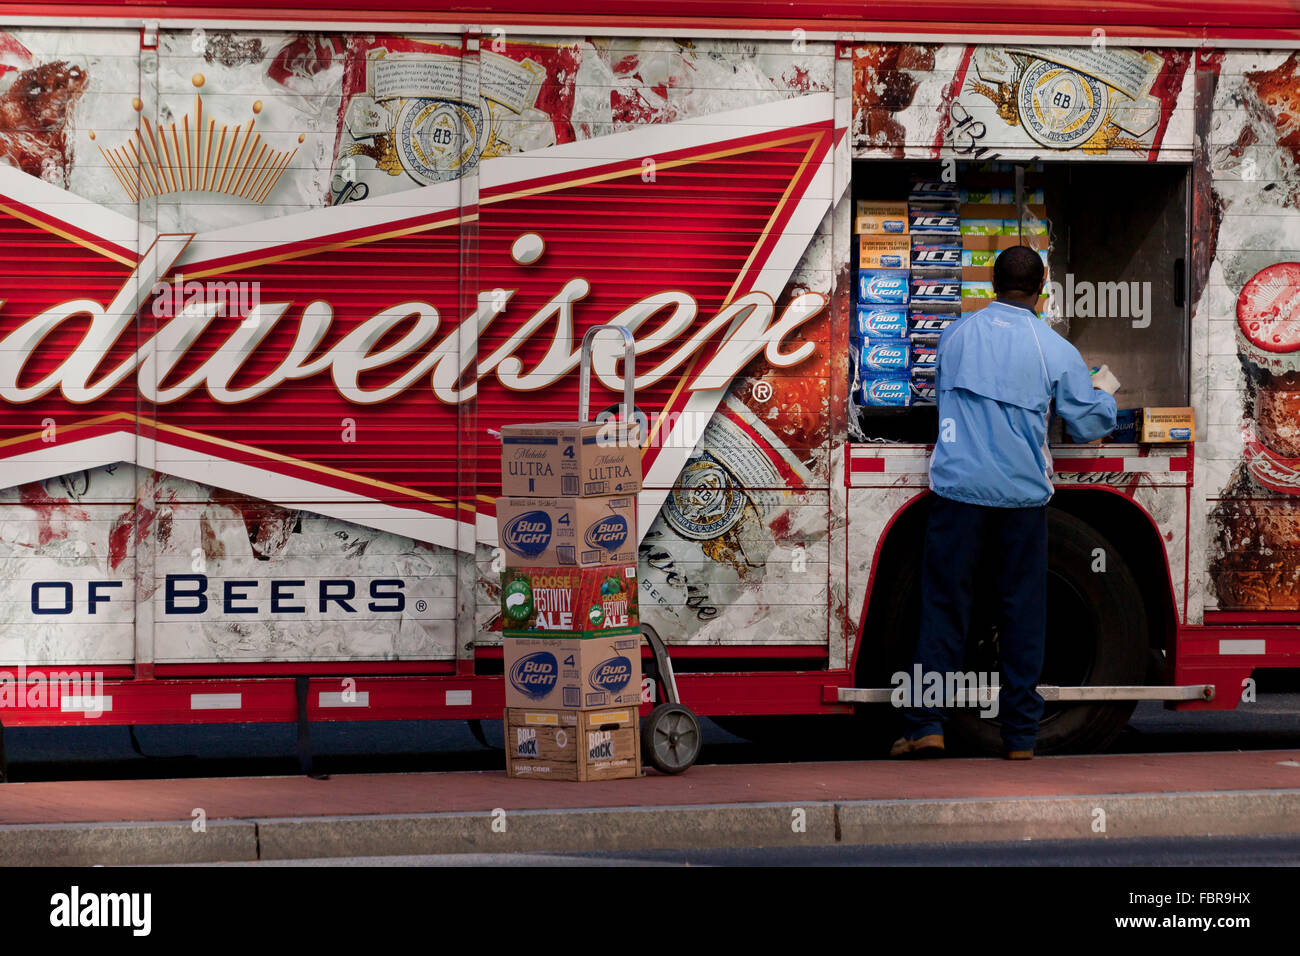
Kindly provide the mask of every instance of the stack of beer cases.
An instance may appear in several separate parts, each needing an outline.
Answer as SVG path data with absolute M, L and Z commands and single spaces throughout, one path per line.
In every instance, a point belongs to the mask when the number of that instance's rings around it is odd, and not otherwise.
M 959 208 L 959 191 L 955 184 L 938 181 L 919 180 L 912 183 L 909 195 L 912 273 L 908 321 L 913 396 L 916 404 L 932 404 L 935 400 L 935 382 L 938 339 L 943 330 L 960 316 L 962 288 L 962 251 Z
M 501 577 L 501 614 L 504 650 L 506 754 L 508 776 L 581 781 L 640 776 L 638 713 L 641 697 L 640 631 L 638 609 L 636 502 L 642 479 L 639 445 L 622 423 L 559 422 L 502 427 L 502 494 L 497 503 L 499 537 L 506 561 Z
M 858 235 L 858 265 L 854 322 L 851 328 L 851 343 L 856 375 L 858 404 L 869 407 L 907 406 L 913 403 L 909 376 L 910 360 L 907 319 L 910 264 L 908 209 L 907 202 L 859 201 L 856 206 L 855 231 Z
M 971 185 L 960 190 L 961 241 L 962 255 L 960 313 L 976 311 L 987 306 L 995 296 L 992 284 L 993 263 L 999 251 L 1024 244 L 1038 251 L 1046 267 L 1048 260 L 1048 225 L 1041 179 L 1035 180 L 1043 168 L 1041 162 L 1026 165 L 1028 182 L 1018 198 L 1010 175 L 1015 165 L 1005 162 L 993 162 L 969 178 L 981 179 L 989 185 Z M 1040 302 L 1040 314 L 1046 306 L 1045 299 Z

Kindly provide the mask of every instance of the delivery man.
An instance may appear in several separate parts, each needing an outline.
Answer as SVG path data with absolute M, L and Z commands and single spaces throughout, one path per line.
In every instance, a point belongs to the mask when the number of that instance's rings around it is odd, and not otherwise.
M 940 336 L 937 354 L 938 438 L 930 461 L 929 486 L 934 493 L 924 548 L 920 632 L 914 660 L 924 674 L 937 673 L 949 687 L 948 675 L 962 667 L 972 607 L 975 569 L 983 561 L 995 568 L 998 643 L 1001 666 L 999 707 L 1004 755 L 1010 759 L 1031 758 L 1044 703 L 1036 690 L 1044 659 L 1047 552 L 1047 504 L 1052 494 L 1052 464 L 1046 438 L 1052 401 L 1074 438 L 1089 442 L 1114 430 L 1117 406 L 1110 393 L 1094 387 L 1090 372 L 1076 348 L 1039 319 L 1037 308 L 1044 284 L 1045 268 L 1038 252 L 1021 245 L 1001 252 L 994 263 L 994 303 L 951 324 Z M 943 714 L 936 708 L 916 707 L 904 710 L 905 734 L 891 748 L 891 756 L 934 756 L 944 751 Z M 1106 372 L 1112 391 L 1119 384 Z

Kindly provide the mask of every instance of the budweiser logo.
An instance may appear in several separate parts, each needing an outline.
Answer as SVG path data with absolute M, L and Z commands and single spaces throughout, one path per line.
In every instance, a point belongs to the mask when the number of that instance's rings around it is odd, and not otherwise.
M 395 303 L 352 327 L 328 350 L 319 348 L 330 336 L 336 313 L 332 302 L 318 297 L 296 308 L 293 301 L 257 301 L 244 312 L 228 308 L 227 288 L 209 296 L 201 283 L 152 284 L 151 273 L 158 265 L 167 270 L 192 236 L 164 236 L 145 259 L 148 271 L 133 270 L 108 306 L 84 298 L 61 303 L 20 324 L 0 340 L 0 399 L 16 404 L 34 401 L 57 389 L 70 404 L 94 403 L 134 374 L 140 395 L 153 404 L 177 403 L 199 387 L 222 404 L 241 404 L 288 383 L 328 373 L 339 396 L 360 405 L 386 402 L 426 379 L 438 400 L 454 405 L 475 397 L 478 381 L 493 373 L 508 390 L 530 392 L 551 386 L 575 370 L 581 358 L 574 332 L 573 305 L 593 292 L 586 278 L 570 279 L 539 309 L 519 321 L 504 343 L 484 359 L 459 347 L 509 311 L 514 291 L 490 290 L 478 294 L 479 308 L 459 322 L 446 323 L 435 305 L 417 299 Z M 669 308 L 673 315 L 655 334 L 655 347 L 677 347 L 636 381 L 639 388 L 654 385 L 694 358 L 721 333 L 722 343 L 687 388 L 710 389 L 732 378 L 760 352 L 778 368 L 796 364 L 813 352 L 811 341 L 784 352 L 783 341 L 826 306 L 826 297 L 815 292 L 798 296 L 776 319 L 772 297 L 758 291 L 738 297 L 701 324 L 698 303 L 688 292 L 661 292 L 640 299 L 613 319 L 619 324 L 641 325 L 645 319 Z M 185 307 L 123 361 L 101 373 L 109 351 L 135 324 L 141 289 L 155 297 L 151 311 L 159 317 L 183 300 Z M 33 382 L 20 385 L 35 349 L 62 326 L 89 316 L 91 325 L 62 363 Z M 194 358 L 198 341 L 210 342 L 215 320 L 231 310 L 243 318 Z M 394 365 L 415 358 L 404 371 L 367 387 L 360 382 L 366 371 Z M 543 361 L 526 373 L 513 355 L 536 343 L 545 341 Z M 265 357 L 257 355 L 272 332 L 288 326 L 290 344 Z M 241 387 L 232 382 L 245 367 L 270 365 L 270 372 Z M 610 368 L 596 370 L 611 389 L 620 385 Z M 188 360 L 193 369 L 183 376 L 175 374 Z M 543 241 L 537 234 L 525 234 L 520 240 Z M 185 286 L 198 287 L 184 300 Z
M 570 420 L 576 411 L 581 337 L 593 325 L 615 322 L 634 331 L 638 415 L 644 415 L 643 470 L 660 487 L 671 485 L 695 442 L 670 439 L 710 415 L 734 378 L 758 358 L 768 367 L 793 368 L 827 345 L 806 327 L 828 304 L 819 291 L 785 295 L 785 284 L 830 204 L 831 97 L 819 95 L 730 113 L 548 149 L 549 165 L 525 156 L 482 163 L 478 207 L 466 211 L 457 182 L 414 189 L 398 204 L 358 202 L 211 233 L 157 235 L 133 249 L 140 225 L 12 169 L 0 168 L 0 221 L 13 237 L 10 269 L 24 288 L 0 288 L 0 445 L 8 485 L 64 474 L 73 460 L 90 467 L 148 456 L 149 468 L 242 494 L 311 509 L 427 541 L 465 548 L 458 524 L 474 523 L 479 540 L 494 540 L 494 505 L 499 479 L 499 428 L 508 422 Z M 621 398 L 620 348 L 609 338 L 594 354 L 593 415 Z M 762 180 L 761 189 L 718 190 L 718 181 Z M 640 160 L 654 150 L 660 173 L 645 180 Z

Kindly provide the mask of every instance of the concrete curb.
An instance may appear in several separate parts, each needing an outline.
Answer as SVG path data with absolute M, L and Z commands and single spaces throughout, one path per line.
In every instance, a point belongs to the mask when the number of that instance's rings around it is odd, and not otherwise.
M 826 803 L 799 807 L 793 804 L 746 804 L 711 806 L 649 807 L 511 811 L 502 814 L 479 813 L 333 818 L 327 821 L 308 819 L 270 820 L 259 823 L 262 859 L 300 859 L 313 857 L 358 855 L 358 847 L 365 847 L 365 855 L 443 854 L 447 853 L 578 852 L 602 850 L 713 848 L 736 846 L 822 845 L 836 843 L 834 804 Z M 791 823 L 797 819 L 804 830 L 796 833 Z
M 257 826 L 253 821 L 214 821 L 206 823 L 206 832 L 193 832 L 190 820 L 171 822 L 79 823 L 0 826 L 0 866 L 70 866 L 181 863 L 209 863 L 258 859 Z
M 1300 833 L 1300 790 L 1185 792 L 1173 794 L 1111 794 L 1087 796 L 949 800 L 869 801 L 837 804 L 837 817 L 843 843 L 856 845 L 949 842 L 971 842 L 1040 839 L 1076 839 Z
M 916 843 L 1300 833 L 1300 790 L 1245 791 L 939 800 L 900 800 L 635 807 L 213 821 L 202 834 L 193 832 L 191 821 L 0 826 L 0 865 L 122 865 L 467 853 L 568 852 L 739 847 L 900 844 Z

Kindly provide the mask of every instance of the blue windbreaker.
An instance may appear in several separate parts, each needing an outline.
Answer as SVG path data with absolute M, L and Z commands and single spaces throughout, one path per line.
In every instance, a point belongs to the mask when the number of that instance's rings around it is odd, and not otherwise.
M 943 331 L 938 344 L 936 393 L 940 428 L 929 469 L 931 491 L 962 502 L 999 507 L 1030 507 L 1045 505 L 1052 495 L 1052 465 L 1046 437 L 1053 398 L 1071 436 L 1086 442 L 1107 435 L 1116 425 L 1116 403 L 1111 395 L 1092 386 L 1090 372 L 1076 348 L 1026 308 L 998 301 L 962 318 Z

